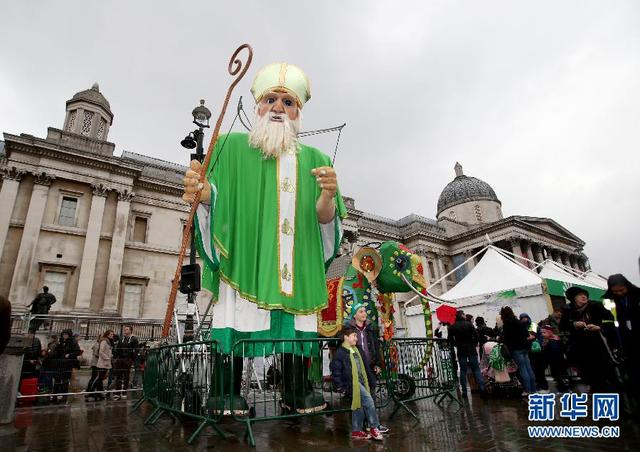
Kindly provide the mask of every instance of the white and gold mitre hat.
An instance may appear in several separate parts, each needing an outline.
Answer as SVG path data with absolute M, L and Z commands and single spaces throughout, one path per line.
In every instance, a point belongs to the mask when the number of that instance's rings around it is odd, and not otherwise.
M 297 66 L 286 63 L 274 63 L 265 67 L 258 72 L 254 80 L 251 91 L 257 104 L 268 91 L 281 90 L 288 92 L 297 99 L 300 108 L 311 98 L 310 83 L 305 73 Z

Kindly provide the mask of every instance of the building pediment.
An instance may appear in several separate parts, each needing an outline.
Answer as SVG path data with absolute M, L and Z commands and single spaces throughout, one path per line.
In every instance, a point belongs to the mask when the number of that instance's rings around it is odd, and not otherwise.
M 561 225 L 552 219 L 541 217 L 515 216 L 514 219 L 532 227 L 543 230 L 558 236 L 580 243 L 584 245 L 585 242 L 566 228 Z

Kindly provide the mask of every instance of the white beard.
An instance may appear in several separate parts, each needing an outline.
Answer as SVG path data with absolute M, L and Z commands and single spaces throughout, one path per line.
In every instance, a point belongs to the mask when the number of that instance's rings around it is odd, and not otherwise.
M 277 115 L 283 119 L 282 122 L 272 121 L 271 118 L 275 114 L 270 112 L 261 117 L 256 112 L 254 124 L 249 134 L 249 144 L 253 147 L 257 148 L 261 150 L 264 158 L 275 158 L 286 152 L 291 153 L 297 152 L 299 146 L 297 136 L 300 129 L 301 119 L 300 111 L 297 119 L 292 121 L 286 114 Z

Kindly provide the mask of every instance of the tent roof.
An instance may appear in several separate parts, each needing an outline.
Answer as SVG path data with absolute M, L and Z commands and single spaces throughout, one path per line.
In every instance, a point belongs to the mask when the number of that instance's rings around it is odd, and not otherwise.
M 494 247 L 489 246 L 481 260 L 459 283 L 450 290 L 438 297 L 444 300 L 453 300 L 475 296 L 505 291 L 528 286 L 541 284 L 541 278 L 531 271 L 501 254 Z
M 607 279 L 603 277 L 595 272 L 590 270 L 582 276 L 584 280 L 586 285 L 592 285 L 596 287 L 604 289 L 608 289 Z
M 586 281 L 577 277 L 573 275 L 568 272 L 555 262 L 550 260 L 546 260 L 542 265 L 539 275 L 543 278 L 555 280 L 564 282 L 569 283 L 573 285 L 582 285 L 593 286 L 593 284 L 590 284 Z

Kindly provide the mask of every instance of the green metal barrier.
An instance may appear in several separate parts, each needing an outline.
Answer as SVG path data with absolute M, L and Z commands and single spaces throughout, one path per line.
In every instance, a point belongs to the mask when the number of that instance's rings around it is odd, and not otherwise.
M 145 368 L 144 391 L 145 397 L 155 408 L 145 421 L 145 424 L 155 424 L 160 418 L 165 413 L 177 419 L 177 415 L 189 417 L 200 421 L 198 427 L 188 439 L 188 444 L 192 443 L 207 425 L 211 426 L 223 439 L 226 435 L 218 428 L 217 423 L 221 416 L 211 409 L 211 399 L 217 398 L 222 392 L 222 385 L 219 379 L 215 377 L 215 372 L 221 367 L 217 341 L 204 341 L 167 345 L 149 351 L 147 365 L 150 359 L 152 364 L 151 369 L 152 375 L 148 376 Z
M 447 398 L 455 402 L 461 407 L 463 406 L 457 394 L 457 378 L 452 345 L 445 339 L 413 338 L 394 338 L 388 343 L 384 344 L 385 368 L 385 374 L 388 379 L 388 386 L 391 397 L 396 405 L 389 418 L 392 418 L 402 408 L 418 419 L 414 411 L 409 407 L 408 403 L 433 397 L 435 403 L 439 405 Z
M 132 408 L 132 412 L 135 412 L 145 401 L 151 404 L 156 409 L 158 404 L 157 399 L 158 361 L 158 356 L 157 349 L 149 349 L 146 354 L 145 361 L 145 367 L 143 377 L 143 395 L 136 402 Z
M 221 355 L 216 341 L 192 342 L 180 345 L 168 345 L 148 351 L 145 371 L 143 399 L 136 404 L 148 401 L 155 408 L 144 422 L 153 425 L 164 413 L 174 417 L 185 416 L 199 420 L 200 424 L 187 441 L 191 444 L 206 426 L 210 425 L 222 438 L 226 437 L 217 425 L 223 416 L 229 416 L 245 425 L 245 438 L 252 447 L 256 445 L 253 429 L 254 423 L 311 416 L 326 415 L 350 411 L 350 401 L 334 390 L 330 375 L 329 364 L 339 343 L 337 339 L 314 338 L 308 339 L 239 340 L 234 344 L 231 355 Z M 381 349 L 383 366 L 373 395 L 379 410 L 394 402 L 391 418 L 402 408 L 416 418 L 416 413 L 407 405 L 412 402 L 432 397 L 438 405 L 448 398 L 462 405 L 456 394 L 457 380 L 452 347 L 446 340 L 421 338 L 402 338 L 383 343 Z
M 241 340 L 235 343 L 232 352 L 231 373 L 234 381 L 241 381 L 240 390 L 232 391 L 230 397 L 236 410 L 232 413 L 234 419 L 245 424 L 245 437 L 251 446 L 256 446 L 252 425 L 259 422 L 296 418 L 317 415 L 328 415 L 351 411 L 350 400 L 346 400 L 341 394 L 334 391 L 330 376 L 329 364 L 334 350 L 340 345 L 337 339 L 316 338 L 310 339 L 255 340 Z M 378 387 L 374 395 L 377 407 L 382 408 L 388 404 L 387 390 Z

